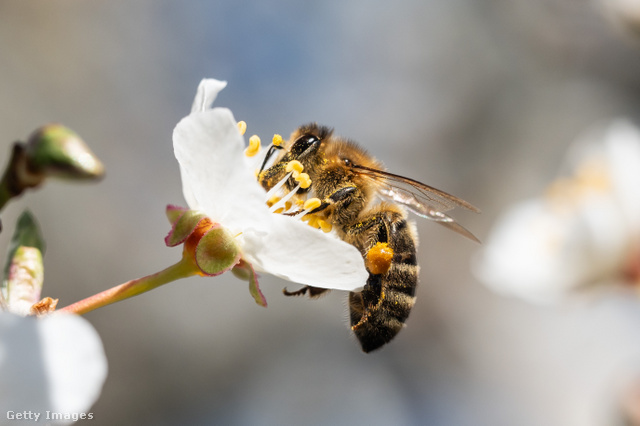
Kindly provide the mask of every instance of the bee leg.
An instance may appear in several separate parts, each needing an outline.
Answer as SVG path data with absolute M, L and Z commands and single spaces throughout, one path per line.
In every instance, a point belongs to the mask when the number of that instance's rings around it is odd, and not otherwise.
M 295 291 L 290 292 L 285 287 L 283 290 L 283 294 L 286 296 L 300 296 L 304 295 L 309 291 L 309 298 L 315 298 L 320 296 L 329 290 L 329 289 L 310 286 L 305 286 L 300 289 Z
M 343 208 L 345 208 L 350 205 L 354 195 L 359 189 L 355 186 L 347 186 L 337 190 L 323 200 L 322 201 L 320 206 L 314 209 L 309 212 L 310 214 L 314 214 L 324 210 L 330 206 L 341 203 Z

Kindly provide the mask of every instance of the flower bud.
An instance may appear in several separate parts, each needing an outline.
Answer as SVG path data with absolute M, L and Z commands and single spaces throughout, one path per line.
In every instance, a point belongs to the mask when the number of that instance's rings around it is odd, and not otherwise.
M 42 257 L 40 250 L 34 247 L 19 246 L 15 252 L 9 266 L 8 276 L 5 289 L 6 293 L 6 302 L 10 311 L 19 315 L 24 316 L 28 315 L 32 306 L 40 300 L 44 276 Z
M 70 179 L 96 179 L 102 177 L 104 173 L 104 166 L 100 161 L 91 151 L 80 137 L 72 130 L 60 124 L 48 124 L 38 129 L 30 136 L 25 148 L 27 167 L 31 173 Z

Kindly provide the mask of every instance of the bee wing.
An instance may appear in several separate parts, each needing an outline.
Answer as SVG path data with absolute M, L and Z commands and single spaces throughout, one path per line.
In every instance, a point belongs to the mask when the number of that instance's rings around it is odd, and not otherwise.
M 354 166 L 359 172 L 377 181 L 380 186 L 378 193 L 382 198 L 394 203 L 401 204 L 416 215 L 436 222 L 476 242 L 480 242 L 473 234 L 449 216 L 444 213 L 457 207 L 461 207 L 479 214 L 480 210 L 466 201 L 415 180 L 384 171 L 362 166 Z

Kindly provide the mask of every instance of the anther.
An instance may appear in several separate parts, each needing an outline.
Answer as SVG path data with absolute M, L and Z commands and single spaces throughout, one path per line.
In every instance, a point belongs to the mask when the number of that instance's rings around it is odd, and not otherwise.
M 261 146 L 260 145 L 260 139 L 257 135 L 253 135 L 249 140 L 249 145 L 245 150 L 245 155 L 248 157 L 252 157 L 256 155 L 260 150 Z
M 268 199 L 266 204 L 270 207 L 277 203 L 281 198 L 277 196 L 273 196 L 269 200 Z
M 301 173 L 294 179 L 299 183 L 301 188 L 304 189 L 309 188 L 311 184 L 311 179 L 310 179 L 308 174 L 306 173 Z
M 326 233 L 330 232 L 332 229 L 332 224 L 324 220 L 319 220 L 318 223 L 322 231 Z
M 274 134 L 272 141 L 272 144 L 275 146 L 281 146 L 283 142 L 283 140 L 282 136 L 278 134 Z
M 247 125 L 245 121 L 240 121 L 237 123 L 238 129 L 241 135 L 244 135 L 246 131 L 247 127 Z
M 322 203 L 320 199 L 318 198 L 310 198 L 304 202 L 303 209 L 307 211 L 311 211 L 319 207 Z
M 304 166 L 297 160 L 293 160 L 288 163 L 287 164 L 285 170 L 287 172 L 296 172 L 300 173 L 304 170 Z

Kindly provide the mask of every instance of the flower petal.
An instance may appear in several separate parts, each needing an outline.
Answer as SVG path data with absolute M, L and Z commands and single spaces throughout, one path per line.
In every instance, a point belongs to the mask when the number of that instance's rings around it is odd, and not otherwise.
M 27 411 L 42 413 L 49 411 L 67 413 L 85 413 L 98 398 L 107 373 L 106 357 L 99 336 L 87 321 L 76 315 L 55 314 L 39 319 L 32 317 L 20 317 L 7 313 L 0 313 L 0 405 L 0 410 L 5 416 L 8 411 L 20 412 Z
M 243 233 L 245 248 L 245 257 L 255 268 L 296 283 L 326 288 L 352 291 L 365 285 L 368 277 L 361 254 L 355 247 L 340 240 L 335 235 L 322 232 L 309 226 L 301 221 L 277 214 L 271 214 L 272 220 L 268 233 L 262 233 L 249 229 Z
M 224 108 L 216 108 L 204 112 L 192 114 L 180 121 L 176 127 L 173 135 L 175 156 L 179 163 L 181 172 L 184 196 L 191 209 L 203 211 L 213 220 L 221 223 L 233 232 L 241 232 L 244 224 L 251 222 L 262 228 L 254 218 L 256 212 L 269 211 L 264 202 L 264 191 L 259 186 L 253 173 L 245 167 L 243 157 L 244 141 L 237 128 L 231 111 Z
M 203 79 L 199 84 L 196 95 L 193 102 L 191 112 L 201 112 L 210 109 L 219 92 L 226 87 L 227 83 L 226 81 L 221 81 L 214 79 Z

